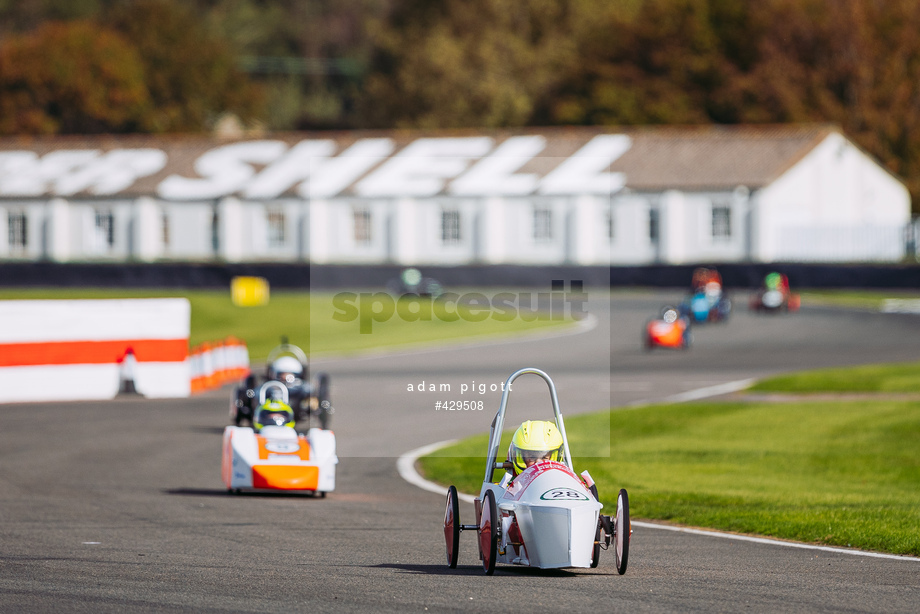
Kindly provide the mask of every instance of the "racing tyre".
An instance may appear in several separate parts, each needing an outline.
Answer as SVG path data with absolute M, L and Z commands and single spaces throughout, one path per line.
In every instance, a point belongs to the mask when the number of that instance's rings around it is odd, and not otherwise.
M 598 521 L 598 525 L 595 536 L 594 546 L 592 551 L 591 568 L 595 568 L 598 566 L 600 555 L 600 542 L 602 534 L 601 531 L 601 521 L 599 517 Z M 599 496 L 596 484 L 592 484 L 589 489 L 593 495 L 595 500 L 599 501 Z
M 241 423 L 241 419 L 242 419 L 239 402 L 239 390 L 235 391 L 235 392 L 231 401 L 231 407 L 230 414 L 233 421 L 234 426 L 240 427 Z
M 600 542 L 602 534 L 601 531 L 601 523 L 599 519 L 598 524 L 596 531 L 594 544 L 592 552 L 592 557 L 590 567 L 595 568 L 598 566 L 600 557 Z
M 458 560 L 460 525 L 459 506 L 457 490 L 455 486 L 451 485 L 448 490 L 444 523 L 444 530 L 446 545 L 447 560 L 449 568 L 456 568 Z
M 616 515 L 614 521 L 614 533 L 615 561 L 617 570 L 620 575 L 625 574 L 627 567 L 630 536 L 630 528 L 628 495 L 626 489 L 621 489 L 618 493 Z
M 328 430 L 331 419 L 332 409 L 329 390 L 330 386 L 328 373 L 319 373 L 318 378 L 317 391 L 320 425 L 323 430 Z
M 495 561 L 497 553 L 498 533 L 498 515 L 496 502 L 493 491 L 487 491 L 482 502 L 482 509 L 478 532 L 479 536 L 483 568 L 487 575 L 493 575 L 495 567 Z
M 249 399 L 246 394 L 246 389 L 244 388 L 237 387 L 234 391 L 231 402 L 231 416 L 236 427 L 241 426 L 242 421 L 245 416 L 248 407 Z

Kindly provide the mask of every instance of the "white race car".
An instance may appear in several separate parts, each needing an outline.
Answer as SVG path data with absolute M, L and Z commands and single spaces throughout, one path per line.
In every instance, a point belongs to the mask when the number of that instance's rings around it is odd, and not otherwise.
M 299 433 L 291 426 L 266 425 L 258 432 L 249 427 L 227 426 L 224 431 L 222 454 L 222 479 L 230 492 L 239 492 L 243 490 L 267 490 L 306 491 L 322 497 L 335 489 L 335 466 L 337 462 L 335 437 L 333 431 L 310 427 L 306 435 Z M 265 403 L 267 394 L 272 393 L 280 397 L 284 404 L 288 402 L 287 387 L 279 381 L 270 381 L 262 385 L 259 392 L 260 405 Z
M 548 569 L 597 567 L 600 550 L 614 543 L 616 568 L 620 575 L 626 572 L 630 534 L 628 497 L 626 489 L 619 490 L 615 517 L 602 515 L 596 487 L 587 472 L 577 475 L 574 470 L 554 384 L 546 372 L 533 368 L 524 368 L 512 374 L 506 382 L 499 410 L 492 422 L 485 476 L 479 497 L 474 500 L 476 525 L 460 524 L 457 489 L 452 484 L 448 490 L 444 524 L 448 566 L 453 568 L 457 566 L 460 531 L 471 530 L 477 531 L 480 557 L 486 574 L 493 574 L 496 562 Z M 510 463 L 496 462 L 511 385 L 518 377 L 525 374 L 535 374 L 547 382 L 552 400 L 556 426 L 562 437 L 564 455 L 560 462 L 546 461 L 536 463 L 509 481 L 507 477 L 499 483 L 492 483 L 495 469 L 510 469 Z

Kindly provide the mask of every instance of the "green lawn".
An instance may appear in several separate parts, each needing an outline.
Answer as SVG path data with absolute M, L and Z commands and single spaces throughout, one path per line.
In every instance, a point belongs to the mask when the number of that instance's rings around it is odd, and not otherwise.
M 920 403 L 897 401 L 849 402 L 780 403 L 700 403 L 645 407 L 570 418 L 565 422 L 577 471 L 588 469 L 597 482 L 606 511 L 614 509 L 616 492 L 623 486 L 629 490 L 632 517 L 810 542 L 920 556 Z M 485 436 L 479 436 L 420 460 L 424 474 L 442 484 L 454 483 L 464 492 L 478 493 L 484 470 Z M 609 458 L 591 456 L 603 453 L 609 442 L 614 450 Z
M 920 393 L 920 362 L 912 362 L 823 369 L 797 373 L 770 378 L 757 383 L 748 390 L 762 392 L 813 393 L 842 392 Z
M 451 342 L 475 337 L 513 335 L 540 328 L 571 325 L 572 321 L 540 319 L 528 323 L 517 317 L 509 321 L 500 321 L 490 318 L 476 323 L 460 317 L 457 321 L 444 321 L 437 316 L 446 316 L 443 308 L 436 307 L 429 320 L 406 321 L 396 313 L 386 321 L 373 323 L 370 334 L 360 334 L 359 321 L 338 322 L 332 319 L 334 309 L 332 293 L 313 293 L 303 292 L 272 291 L 268 305 L 252 307 L 237 307 L 231 302 L 229 289 L 225 291 L 98 289 L 16 289 L 0 288 L 0 300 L 25 299 L 187 297 L 191 304 L 191 321 L 190 344 L 194 345 L 204 341 L 216 341 L 231 335 L 246 341 L 252 362 L 262 362 L 283 336 L 313 354 L 348 354 L 379 348 Z M 465 317 L 469 312 L 461 310 Z

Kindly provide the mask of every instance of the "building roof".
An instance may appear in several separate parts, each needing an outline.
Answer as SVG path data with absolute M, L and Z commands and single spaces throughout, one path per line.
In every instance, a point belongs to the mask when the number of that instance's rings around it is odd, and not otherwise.
M 763 126 L 676 128 L 660 128 L 635 134 L 632 149 L 613 164 L 613 168 L 626 174 L 628 187 L 635 190 L 654 191 L 673 188 L 683 190 L 730 189 L 740 185 L 755 189 L 768 185 L 797 163 L 829 135 L 840 131 L 830 125 L 790 125 L 786 126 Z
M 832 125 L 754 125 L 750 126 L 526 128 L 517 130 L 420 132 L 408 131 L 279 133 L 230 140 L 208 135 L 125 135 L 38 137 L 9 137 L 0 139 L 0 198 L 43 197 L 105 197 L 150 195 L 170 198 L 162 187 L 167 178 L 204 182 L 202 175 L 225 173 L 229 192 L 214 197 L 244 192 L 243 183 L 233 181 L 229 170 L 203 167 L 198 163 L 203 155 L 224 146 L 257 141 L 275 142 L 270 151 L 241 161 L 238 171 L 256 178 L 303 141 L 328 141 L 328 158 L 332 158 L 359 142 L 387 143 L 382 153 L 359 173 L 342 180 L 336 195 L 363 195 L 359 183 L 382 168 L 409 145 L 423 139 L 479 139 L 476 150 L 464 155 L 463 166 L 455 175 L 443 170 L 441 193 L 450 192 L 450 183 L 513 137 L 540 137 L 543 146 L 506 170 L 506 174 L 528 175 L 541 180 L 599 136 L 620 134 L 629 138 L 626 150 L 610 157 L 597 172 L 625 174 L 625 187 L 635 191 L 658 191 L 669 189 L 692 191 L 732 189 L 740 185 L 755 189 L 769 184 L 798 162 L 830 134 L 841 132 Z M 278 195 L 296 195 L 297 183 L 280 185 Z

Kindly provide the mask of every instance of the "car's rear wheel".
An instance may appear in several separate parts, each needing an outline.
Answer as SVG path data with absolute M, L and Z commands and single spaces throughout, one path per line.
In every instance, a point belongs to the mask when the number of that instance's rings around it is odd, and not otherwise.
M 452 485 L 448 488 L 444 524 L 444 531 L 446 543 L 447 562 L 450 568 L 456 568 L 458 560 L 460 525 L 460 521 L 458 495 L 456 487 Z
M 231 402 L 233 406 L 231 410 L 231 415 L 235 426 L 240 426 L 244 418 L 248 418 L 251 414 L 249 407 L 250 400 L 247 394 L 247 388 L 243 387 L 237 387 L 234 391 Z
M 498 539 L 498 513 L 495 498 L 492 491 L 487 491 L 482 502 L 482 509 L 478 533 L 479 537 L 483 568 L 486 574 L 490 576 L 494 573 Z
M 626 489 L 621 489 L 618 493 L 616 515 L 614 521 L 614 535 L 615 559 L 617 571 L 621 575 L 625 574 L 627 567 L 630 536 L 630 527 L 628 495 Z
M 320 373 L 317 378 L 317 398 L 320 424 L 321 428 L 325 430 L 329 428 L 333 411 L 330 398 L 330 386 L 328 373 Z

